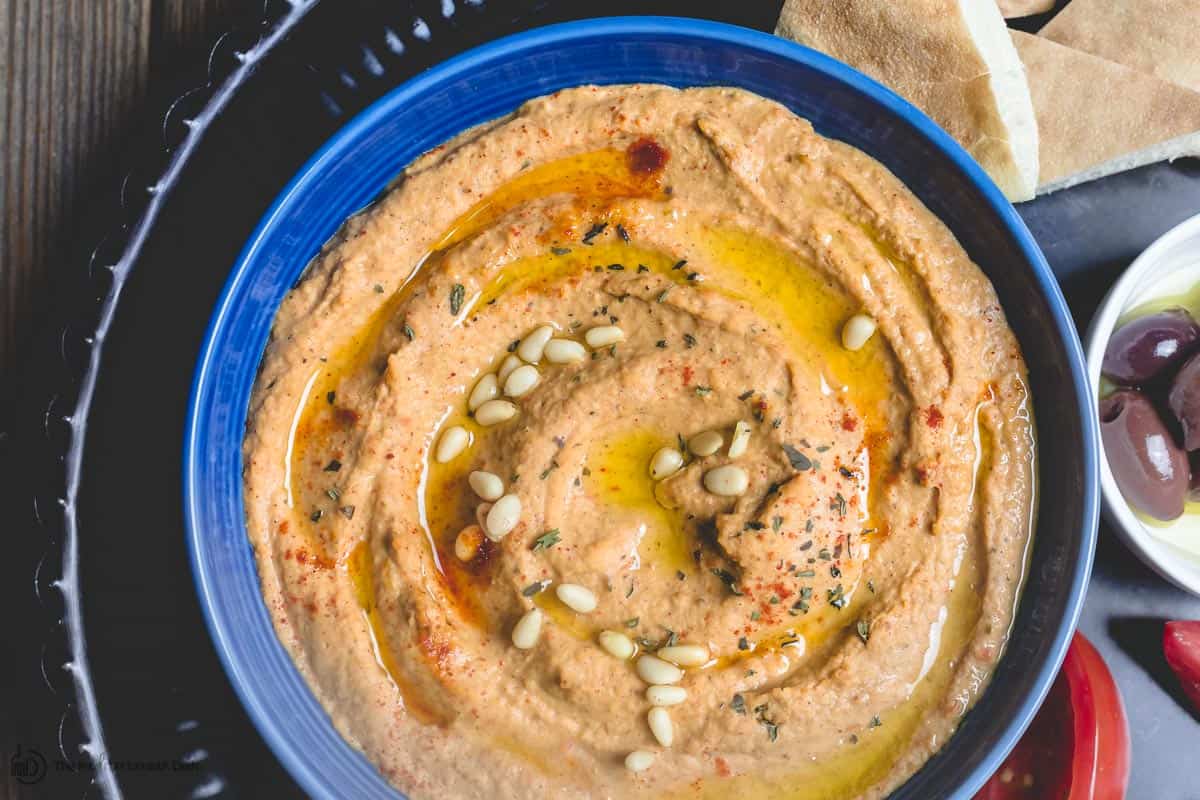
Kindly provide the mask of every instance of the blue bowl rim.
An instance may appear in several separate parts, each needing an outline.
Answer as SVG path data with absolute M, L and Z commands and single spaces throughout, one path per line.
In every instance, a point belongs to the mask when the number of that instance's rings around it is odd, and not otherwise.
M 858 90 L 907 122 L 928 139 L 968 178 L 1013 237 L 1033 271 L 1067 352 L 1084 447 L 1081 549 L 1076 558 L 1067 603 L 1049 648 L 1050 656 L 1034 680 L 1033 689 L 986 756 L 955 793 L 955 798 L 970 798 L 997 769 L 1030 724 L 1057 675 L 1077 625 L 1091 572 L 1098 531 L 1098 423 L 1094 417 L 1082 348 L 1063 294 L 1038 244 L 1015 209 L 977 162 L 948 134 L 921 111 L 888 88 L 843 63 L 810 48 L 761 31 L 714 21 L 668 16 L 624 16 L 571 21 L 532 29 L 485 43 L 438 64 L 390 90 L 333 134 L 293 177 L 272 203 L 239 255 L 220 294 L 202 342 L 187 406 L 183 454 L 183 504 L 190 562 L 206 625 L 222 664 L 241 703 L 277 758 L 308 793 L 324 784 L 246 685 L 230 650 L 231 631 L 227 631 L 211 607 L 212 588 L 203 567 L 195 479 L 201 392 L 214 357 L 213 346 L 239 285 L 250 273 L 249 267 L 262 241 L 293 196 L 351 141 L 375 125 L 398 101 L 419 97 L 427 89 L 514 50 L 542 47 L 594 36 L 678 35 L 716 40 L 800 62 Z

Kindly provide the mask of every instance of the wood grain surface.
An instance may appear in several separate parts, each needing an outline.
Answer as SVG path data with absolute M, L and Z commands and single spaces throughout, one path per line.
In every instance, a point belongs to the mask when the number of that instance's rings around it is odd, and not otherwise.
M 262 8 L 261 0 L 0 0 L 0 315 L 0 374 L 7 375 L 52 299 L 55 276 L 84 266 L 92 242 L 85 239 L 106 205 L 114 206 L 122 170 L 131 162 L 131 152 L 164 109 L 178 72 L 202 64 L 208 47 L 236 16 Z
M 86 268 L 88 253 L 116 210 L 121 178 L 141 148 L 157 146 L 156 125 L 172 96 L 196 82 L 213 41 L 236 21 L 254 17 L 262 8 L 262 0 L 0 0 L 0 386 L 4 386 L 54 298 L 56 281 Z M 26 799 L 40 795 L 9 777 L 9 758 L 23 739 L 4 709 L 9 705 L 0 690 L 0 798 Z

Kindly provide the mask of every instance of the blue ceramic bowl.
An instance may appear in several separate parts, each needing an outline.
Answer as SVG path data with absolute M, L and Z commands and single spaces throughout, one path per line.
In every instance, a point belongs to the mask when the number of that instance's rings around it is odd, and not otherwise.
M 195 577 L 211 633 L 230 679 L 266 741 L 302 786 L 316 796 L 368 798 L 398 797 L 366 759 L 341 739 L 277 640 L 259 590 L 255 561 L 244 530 L 241 448 L 249 395 L 277 305 L 317 250 L 350 215 L 367 205 L 410 160 L 470 126 L 510 112 L 525 100 L 563 88 L 588 83 L 658 82 L 678 86 L 731 84 L 776 100 L 813 122 L 819 132 L 858 147 L 890 168 L 945 222 L 994 283 L 1028 359 L 1040 439 L 1040 510 L 1032 565 L 1011 641 L 992 684 L 949 743 L 894 796 L 898 798 L 969 798 L 998 765 L 1030 721 L 1056 674 L 1080 609 L 1093 556 L 1097 511 L 1097 436 L 1078 339 L 1055 279 L 1025 225 L 989 178 L 947 134 L 897 95 L 829 57 L 764 33 L 696 20 L 643 17 L 593 20 L 547 27 L 496 41 L 441 64 L 392 91 L 343 128 L 288 184 L 249 241 L 218 303 L 196 369 L 184 453 L 185 512 Z

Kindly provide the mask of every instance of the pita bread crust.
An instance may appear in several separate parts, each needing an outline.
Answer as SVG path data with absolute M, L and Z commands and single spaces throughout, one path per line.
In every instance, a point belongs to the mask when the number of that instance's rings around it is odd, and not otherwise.
M 1124 164 L 1108 172 L 1135 166 L 1137 160 L 1123 157 L 1200 130 L 1200 94 L 1110 61 L 1059 44 L 1039 36 L 1013 31 L 1013 40 L 1025 64 L 1040 131 L 1040 191 L 1068 183 L 1071 175 L 1088 171 L 1109 161 L 1124 159 Z M 1186 153 L 1164 151 L 1139 163 L 1147 163 Z
M 1051 10 L 1054 6 L 1055 0 L 997 0 L 1002 15 L 1006 18 L 1016 18 L 1045 12 Z
M 1200 0 L 1072 0 L 1066 7 L 1039 31 L 1039 35 L 1059 43 L 1109 60 L 1200 92 Z
M 971 153 L 1011 199 L 1028 199 L 1037 180 L 1030 163 L 1022 173 L 992 85 L 990 71 L 963 18 L 958 0 L 838 0 L 787 0 L 782 10 L 775 33 L 826 53 L 877 79 L 923 110 Z M 1003 23 L 998 13 L 993 12 L 1002 31 Z

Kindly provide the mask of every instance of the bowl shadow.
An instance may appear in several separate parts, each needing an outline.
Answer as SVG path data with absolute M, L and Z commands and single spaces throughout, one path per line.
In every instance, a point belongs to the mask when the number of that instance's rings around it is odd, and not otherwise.
M 1193 706 L 1184 692 L 1179 680 L 1164 658 L 1162 645 L 1164 625 L 1168 619 L 1154 616 L 1113 617 L 1108 624 L 1108 630 L 1112 638 L 1126 655 L 1137 664 L 1149 677 L 1196 721 L 1200 724 L 1200 710 Z

